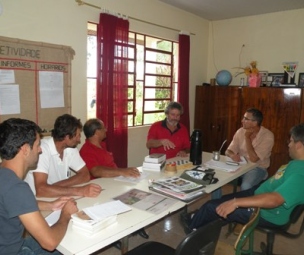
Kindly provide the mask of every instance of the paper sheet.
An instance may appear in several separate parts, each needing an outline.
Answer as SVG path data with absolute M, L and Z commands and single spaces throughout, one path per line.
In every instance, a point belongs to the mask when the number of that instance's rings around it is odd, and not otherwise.
M 239 169 L 241 167 L 238 165 L 239 166 L 229 165 L 224 162 L 218 161 L 210 160 L 204 164 L 206 165 L 206 166 L 210 168 L 214 168 L 220 170 L 228 172 L 233 172 Z

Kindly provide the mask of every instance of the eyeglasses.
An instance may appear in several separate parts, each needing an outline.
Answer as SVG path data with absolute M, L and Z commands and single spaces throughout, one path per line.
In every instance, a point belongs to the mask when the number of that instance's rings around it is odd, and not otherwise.
M 257 121 L 255 119 L 251 119 L 244 116 L 243 119 L 243 120 L 248 121 Z

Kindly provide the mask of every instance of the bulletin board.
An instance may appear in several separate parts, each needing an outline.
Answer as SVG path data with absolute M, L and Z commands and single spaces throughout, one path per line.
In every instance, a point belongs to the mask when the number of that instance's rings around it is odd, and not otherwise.
M 71 47 L 40 42 L 36 42 L 4 37 L 0 37 L 0 122 L 10 118 L 23 118 L 31 120 L 38 124 L 45 132 L 49 132 L 53 127 L 56 118 L 65 113 L 71 113 L 71 61 L 76 53 Z

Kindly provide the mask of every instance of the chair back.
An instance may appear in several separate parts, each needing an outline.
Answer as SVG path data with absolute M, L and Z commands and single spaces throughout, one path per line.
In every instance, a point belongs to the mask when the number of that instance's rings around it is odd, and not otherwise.
M 185 238 L 178 246 L 175 251 L 175 255 L 214 255 L 216 246 L 218 241 L 221 230 L 223 224 L 222 220 L 218 219 L 218 220 L 212 222 L 194 231 L 185 237 Z
M 243 227 L 235 243 L 234 247 L 236 251 L 235 255 L 246 254 L 253 254 L 253 244 L 254 238 L 253 240 L 254 234 L 254 230 L 258 223 L 259 222 L 260 208 L 254 208 L 251 216 L 249 222 L 245 225 Z M 247 239 L 249 239 L 249 245 L 247 250 L 243 249 Z

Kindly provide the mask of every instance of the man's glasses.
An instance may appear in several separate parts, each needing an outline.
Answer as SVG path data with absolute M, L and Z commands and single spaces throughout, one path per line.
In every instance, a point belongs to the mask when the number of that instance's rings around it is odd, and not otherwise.
M 251 119 L 244 116 L 243 119 L 243 120 L 248 121 L 257 121 L 255 119 Z

